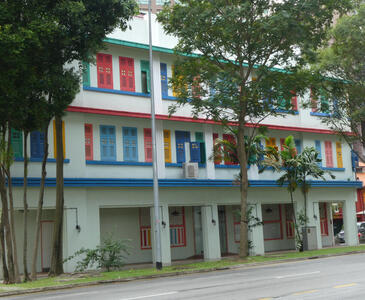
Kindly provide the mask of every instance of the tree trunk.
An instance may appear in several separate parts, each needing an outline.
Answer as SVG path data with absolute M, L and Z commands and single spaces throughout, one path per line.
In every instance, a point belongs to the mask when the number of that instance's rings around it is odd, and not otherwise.
M 301 253 L 303 250 L 303 241 L 302 241 L 298 226 L 297 225 L 296 216 L 294 207 L 293 192 L 291 189 L 289 190 L 291 201 L 293 212 L 293 218 L 295 234 L 300 242 L 300 247 L 299 249 Z M 297 249 L 297 245 L 295 245 L 296 250 Z
M 238 148 L 238 159 L 240 163 L 241 180 L 240 184 L 241 200 L 241 206 L 240 229 L 240 245 L 239 256 L 242 258 L 247 257 L 248 253 L 248 231 L 247 208 L 248 182 L 247 165 L 247 156 L 246 152 L 244 136 L 245 130 L 245 124 L 244 119 L 239 121 L 238 133 L 237 137 L 238 141 L 237 150 Z
M 27 187 L 28 165 L 28 160 L 27 147 L 28 131 L 24 131 L 24 151 L 23 149 L 24 155 L 24 184 L 23 195 L 24 217 L 24 224 L 23 255 L 23 262 L 24 278 L 24 282 L 30 281 L 27 265 L 27 237 L 28 221 L 27 223 L 28 218 L 28 214 L 27 193 Z
M 6 249 L 2 248 L 6 253 L 8 273 L 8 279 L 9 283 L 15 283 L 14 265 L 13 256 L 13 252 L 11 232 L 10 228 L 8 210 L 8 203 L 6 187 L 5 179 L 5 175 L 2 169 L 0 172 L 0 190 L 2 206 L 2 218 L 4 233 Z
M 16 234 L 14 220 L 14 204 L 13 197 L 12 182 L 11 178 L 10 163 L 7 167 L 7 171 L 6 171 L 8 182 L 9 205 L 10 211 L 10 225 L 11 233 L 13 248 L 14 270 L 15 281 L 16 283 L 20 283 L 19 267 L 18 262 L 16 238 Z M 10 152 L 11 138 L 11 129 L 9 125 L 8 134 L 8 149 L 7 151 L 8 155 Z
M 63 152 L 62 123 L 62 118 L 56 115 L 55 119 L 56 137 L 57 150 L 56 165 L 56 205 L 55 220 L 53 238 L 52 257 L 51 261 L 51 265 L 49 275 L 54 277 L 63 273 L 63 224 L 64 202 L 64 193 L 63 186 L 64 182 L 63 173 L 63 159 L 64 161 Z
M 32 263 L 31 278 L 32 280 L 36 280 L 37 276 L 36 267 L 37 266 L 38 248 L 40 232 L 42 213 L 44 196 L 45 182 L 46 177 L 47 173 L 46 170 L 46 166 L 48 155 L 48 133 L 49 121 L 44 129 L 44 153 L 42 163 L 41 175 L 41 179 L 39 195 L 37 211 L 36 220 L 36 227 L 34 244 L 33 251 Z
M 7 266 L 6 257 L 6 250 L 4 236 L 4 218 L 3 214 L 4 210 L 2 209 L 1 213 L 0 232 L 1 253 L 1 257 L 3 269 L 3 283 L 8 284 L 9 282 L 9 274 Z

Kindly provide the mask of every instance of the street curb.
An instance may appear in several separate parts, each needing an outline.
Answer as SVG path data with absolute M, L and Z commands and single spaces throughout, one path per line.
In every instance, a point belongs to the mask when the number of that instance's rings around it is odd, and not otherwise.
M 49 291 L 60 290 L 82 287 L 92 286 L 104 284 L 120 283 L 125 282 L 147 279 L 170 277 L 176 276 L 210 272 L 215 271 L 220 271 L 234 269 L 242 269 L 251 267 L 255 267 L 265 265 L 271 265 L 289 262 L 301 261 L 313 259 L 317 259 L 331 257 L 365 253 L 365 250 L 361 250 L 357 251 L 354 251 L 343 253 L 330 254 L 299 258 L 280 259 L 271 261 L 242 264 L 235 265 L 222 267 L 209 268 L 197 270 L 183 271 L 172 272 L 163 274 L 145 275 L 140 276 L 116 279 L 106 280 L 101 280 L 90 282 L 72 284 L 67 284 L 58 286 L 54 286 L 11 291 L 5 292 L 0 292 L 0 297 L 13 296 L 19 295 L 36 293 Z

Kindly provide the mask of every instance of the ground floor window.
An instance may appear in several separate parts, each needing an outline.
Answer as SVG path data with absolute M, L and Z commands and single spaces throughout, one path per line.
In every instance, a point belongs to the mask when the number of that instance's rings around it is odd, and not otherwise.
M 265 241 L 272 240 L 282 240 L 283 238 L 282 220 L 281 205 L 279 204 L 264 204 L 266 205 L 262 205 L 262 216 L 264 225 L 263 227 L 264 239 Z
M 295 231 L 293 217 L 293 206 L 290 204 L 285 204 L 285 209 L 286 227 L 286 235 L 287 239 L 293 239 L 295 236 Z
M 147 249 L 151 249 L 151 228 L 150 209 L 148 208 L 140 208 L 139 211 L 139 216 L 140 234 L 141 248 L 142 250 Z
M 169 211 L 170 231 L 170 241 L 171 247 L 185 247 L 186 245 L 186 238 L 185 217 L 185 212 L 184 207 L 169 207 Z
M 235 244 L 240 242 L 240 206 L 234 206 L 232 207 L 233 217 L 234 235 Z
M 324 236 L 328 236 L 328 224 L 327 211 L 327 207 L 326 203 L 319 203 L 320 221 L 321 235 Z

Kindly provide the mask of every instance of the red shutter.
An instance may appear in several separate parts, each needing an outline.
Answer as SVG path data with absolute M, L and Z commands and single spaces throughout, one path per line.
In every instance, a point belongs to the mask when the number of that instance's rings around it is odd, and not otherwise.
M 145 157 L 145 161 L 148 162 L 152 162 L 152 133 L 150 128 L 145 128 L 144 131 L 144 143 Z
M 235 156 L 231 151 L 226 151 L 228 150 L 224 149 L 225 150 L 224 157 L 224 163 L 225 165 L 229 165 L 238 164 L 237 162 L 237 158 Z M 233 135 L 229 134 L 223 134 L 223 140 L 225 140 L 231 142 L 232 144 L 236 144 L 236 141 Z
M 297 95 L 296 96 L 295 92 L 293 92 L 293 97 L 291 99 L 292 110 L 296 111 L 298 110 Z
M 332 147 L 332 143 L 329 141 L 325 141 L 325 153 L 326 163 L 326 167 L 333 167 L 333 158 Z
M 221 163 L 221 159 L 223 159 L 219 156 L 217 156 L 214 161 L 214 164 L 219 164 Z M 218 137 L 218 134 L 217 133 L 213 133 L 213 146 L 215 146 L 215 141 Z
M 285 139 L 284 138 L 280 138 L 280 150 L 283 151 L 284 149 Z
M 124 91 L 129 91 L 134 92 L 135 90 L 135 83 L 134 64 L 134 60 L 131 58 L 123 57 L 119 57 L 120 71 L 120 89 Z
M 100 88 L 113 89 L 112 60 L 112 55 L 99 53 L 97 55 L 97 66 L 98 86 Z
M 85 124 L 85 159 L 88 160 L 93 160 L 93 135 L 92 124 Z

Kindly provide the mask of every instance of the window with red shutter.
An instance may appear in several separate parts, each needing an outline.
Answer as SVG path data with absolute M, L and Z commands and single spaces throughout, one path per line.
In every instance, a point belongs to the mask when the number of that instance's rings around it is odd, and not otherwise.
M 134 66 L 134 62 L 133 58 L 121 57 L 119 57 L 120 71 L 120 89 L 124 91 L 129 91 L 134 92 L 135 90 L 135 79 Z
M 99 53 L 97 55 L 97 67 L 98 87 L 100 88 L 113 89 L 113 85 L 112 64 L 112 55 Z
M 285 139 L 284 138 L 280 138 L 280 150 L 283 151 L 284 149 Z
M 293 92 L 293 97 L 291 99 L 292 110 L 295 111 L 299 110 L 298 109 L 297 94 L 296 96 L 295 92 Z
M 145 128 L 144 131 L 144 143 L 145 157 L 145 161 L 148 162 L 152 162 L 152 133 L 150 128 Z
M 92 124 L 85 124 L 85 159 L 88 160 L 93 160 L 93 133 Z
M 230 150 L 225 147 L 224 148 L 224 164 L 227 165 L 233 165 L 238 164 L 237 158 L 235 154 Z M 225 140 L 233 144 L 236 144 L 236 141 L 233 135 L 229 134 L 223 134 L 223 140 Z
M 332 146 L 332 142 L 330 141 L 325 141 L 325 153 L 326 163 L 326 167 L 333 167 L 333 159 Z
M 220 164 L 222 159 L 221 155 L 219 154 L 218 156 L 217 154 L 214 160 L 214 164 Z M 218 133 L 213 133 L 213 146 L 216 147 L 215 142 L 218 137 Z M 217 149 L 217 152 L 221 152 L 221 149 Z

